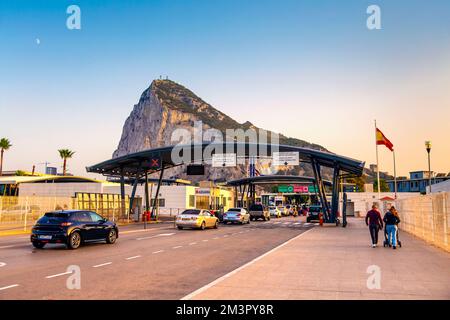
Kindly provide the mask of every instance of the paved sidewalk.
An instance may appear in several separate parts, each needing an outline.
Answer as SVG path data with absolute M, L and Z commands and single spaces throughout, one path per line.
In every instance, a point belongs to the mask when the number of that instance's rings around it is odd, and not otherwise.
M 350 218 L 348 228 L 324 227 L 316 227 L 256 261 L 226 276 L 210 286 L 199 290 L 188 298 L 197 299 L 369 299 L 450 299 L 450 254 L 431 246 L 407 233 L 399 231 L 403 246 L 395 250 L 381 246 L 374 249 L 370 248 L 370 236 L 362 219 Z M 381 288 L 369 290 L 366 286 L 369 275 L 366 268 L 374 264 L 381 268 Z M 381 231 L 379 239 L 383 240 Z

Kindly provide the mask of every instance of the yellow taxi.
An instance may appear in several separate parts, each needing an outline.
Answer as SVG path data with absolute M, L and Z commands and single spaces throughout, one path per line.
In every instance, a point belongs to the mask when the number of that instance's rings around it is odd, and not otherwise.
M 175 222 L 178 229 L 190 228 L 194 228 L 203 230 L 207 228 L 218 228 L 219 223 L 219 219 L 210 212 L 210 211 L 202 209 L 187 209 L 177 216 L 176 222 Z

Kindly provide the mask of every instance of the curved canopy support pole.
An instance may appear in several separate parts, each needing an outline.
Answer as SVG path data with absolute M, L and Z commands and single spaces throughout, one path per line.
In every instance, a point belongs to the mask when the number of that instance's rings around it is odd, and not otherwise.
M 123 218 L 125 215 L 125 185 L 124 170 L 122 166 L 120 169 L 120 187 L 121 205 L 121 211 L 120 218 Z
M 326 196 L 325 190 L 321 174 L 320 167 L 315 158 L 311 158 L 311 163 L 313 168 L 314 174 L 318 188 L 319 197 L 322 205 L 322 210 L 324 217 L 325 222 L 330 222 L 330 218 L 329 215 L 330 209 L 327 201 Z
M 128 220 L 131 214 L 132 216 L 133 210 L 133 205 L 135 197 L 137 186 L 139 178 L 139 174 L 137 172 L 135 178 L 133 185 L 131 194 L 129 202 L 128 218 Z
M 144 229 L 148 228 L 147 227 L 147 214 L 149 213 L 150 209 L 150 199 L 148 185 L 148 172 L 149 171 L 145 170 L 145 180 L 144 184 L 145 196 L 145 206 L 144 225 Z
M 342 222 L 342 227 L 344 227 L 345 228 L 347 224 L 347 195 L 344 191 L 343 196 L 343 202 L 342 217 L 343 221 Z
M 151 217 L 152 219 L 156 218 L 155 215 L 155 208 L 157 204 L 160 188 L 161 185 L 164 172 L 164 165 L 162 162 L 161 166 L 161 170 L 159 178 L 157 187 L 155 196 L 152 207 L 151 212 Z
M 339 177 L 340 169 L 339 164 L 335 164 L 334 167 L 333 175 L 332 196 L 332 203 L 331 214 L 330 218 L 331 222 L 335 222 L 336 220 L 337 215 L 339 207 Z

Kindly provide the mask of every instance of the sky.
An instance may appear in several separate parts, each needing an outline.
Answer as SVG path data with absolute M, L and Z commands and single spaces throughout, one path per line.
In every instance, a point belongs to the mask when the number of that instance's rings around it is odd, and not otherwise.
M 78 175 L 87 175 L 85 167 L 109 159 L 119 142 L 123 124 L 142 93 L 154 79 L 165 76 L 189 88 L 207 102 L 240 122 L 250 121 L 257 126 L 321 145 L 336 153 L 375 164 L 374 120 L 395 146 L 398 175 L 407 175 L 409 171 L 428 169 L 424 140 L 432 140 L 431 170 L 450 173 L 450 1 L 411 1 L 235 0 L 63 1 L 0 1 L 0 137 L 7 137 L 14 145 L 5 153 L 4 170 L 30 170 L 34 164 L 39 172 L 44 170 L 44 162 L 62 169 L 57 149 L 68 148 L 77 152 L 69 162 L 69 171 Z M 66 25 L 68 5 L 78 5 L 81 12 L 81 29 L 69 30 Z M 381 29 L 369 30 L 366 24 L 368 17 L 367 6 L 377 4 L 381 11 Z M 379 146 L 380 171 L 393 172 L 392 155 L 387 148 Z

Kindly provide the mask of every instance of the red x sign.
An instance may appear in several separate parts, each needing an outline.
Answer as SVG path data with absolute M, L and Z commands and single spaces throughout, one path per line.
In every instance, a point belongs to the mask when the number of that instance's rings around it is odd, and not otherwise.
M 159 163 L 159 159 L 151 159 L 151 164 L 150 166 L 154 168 L 156 168 L 154 167 L 158 168 L 160 167 Z

